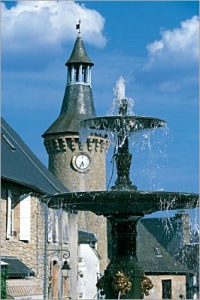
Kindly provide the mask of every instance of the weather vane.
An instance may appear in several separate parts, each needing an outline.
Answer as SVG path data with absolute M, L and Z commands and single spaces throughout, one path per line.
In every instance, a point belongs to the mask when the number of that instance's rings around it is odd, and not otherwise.
M 81 20 L 79 18 L 79 22 L 80 23 L 76 24 L 76 30 L 78 30 L 78 34 L 80 35 L 81 31 L 80 30 Z

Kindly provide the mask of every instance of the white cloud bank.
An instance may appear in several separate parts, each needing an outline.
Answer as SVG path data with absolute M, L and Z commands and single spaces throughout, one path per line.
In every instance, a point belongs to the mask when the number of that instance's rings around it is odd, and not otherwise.
M 67 42 L 69 40 L 74 40 L 76 34 L 75 25 L 81 18 L 81 31 L 85 41 L 98 47 L 103 47 L 106 43 L 106 39 L 103 33 L 105 19 L 96 11 L 91 9 L 87 9 L 84 5 L 78 4 L 72 1 L 19 1 L 16 6 L 8 9 L 4 3 L 2 3 L 1 17 L 2 29 L 2 36 L 3 46 L 5 50 L 14 50 L 23 52 L 26 46 L 26 51 L 31 49 L 32 51 L 36 48 L 45 47 L 61 47 L 63 43 Z
M 176 64 L 181 61 L 184 65 L 198 60 L 199 52 L 199 16 L 194 16 L 191 18 L 181 22 L 180 27 L 172 30 L 167 30 L 161 31 L 161 39 L 155 41 L 147 46 L 148 51 L 149 55 L 149 62 L 148 66 L 150 67 L 159 62 L 163 62 L 171 64 Z

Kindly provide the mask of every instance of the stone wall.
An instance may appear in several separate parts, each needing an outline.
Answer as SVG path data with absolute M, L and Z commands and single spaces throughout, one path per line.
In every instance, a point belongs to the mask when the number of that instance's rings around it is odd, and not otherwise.
M 49 156 L 49 169 L 66 187 L 70 192 L 77 191 L 75 192 L 84 191 L 102 191 L 106 190 L 106 152 L 108 148 L 108 140 L 101 137 L 92 136 L 85 142 L 80 144 L 79 137 L 80 136 L 58 134 L 45 137 L 45 146 Z M 108 263 L 107 252 L 107 220 L 102 216 L 97 216 L 90 212 L 79 212 L 78 217 L 78 229 L 90 231 L 96 234 L 98 239 L 97 248 L 101 258 L 100 263 L 100 268 L 101 272 L 104 271 Z M 73 157 L 80 153 L 86 153 L 90 158 L 91 163 L 86 172 L 81 173 L 76 170 L 73 165 Z
M 43 287 L 43 274 L 44 246 L 44 226 L 42 212 L 40 203 L 37 197 L 31 195 L 31 236 L 30 241 L 22 241 L 19 239 L 20 229 L 20 205 L 19 196 L 31 192 L 28 189 L 14 184 L 5 184 L 7 185 L 2 184 L 1 214 L 1 256 L 15 256 L 19 259 L 31 269 L 35 272 L 35 279 L 42 289 Z M 14 227 L 15 235 L 8 239 L 6 234 L 7 214 L 7 189 L 11 190 L 14 201 Z
M 156 275 L 158 276 L 151 275 L 147 275 L 151 280 L 154 286 L 150 291 L 149 296 L 145 296 L 144 299 L 151 300 L 158 300 L 162 299 L 162 280 L 166 280 L 171 279 L 172 283 L 172 299 L 175 300 L 182 299 L 186 299 L 186 276 L 184 275 Z M 179 297 L 182 295 L 183 298 Z
M 61 283 L 62 277 L 61 270 L 64 251 L 69 250 L 70 244 L 62 244 L 62 254 L 60 240 L 57 243 L 53 242 L 49 242 L 46 244 L 47 248 L 45 254 L 45 234 L 44 205 L 42 205 L 39 199 L 40 195 L 31 194 L 31 232 L 29 241 L 21 241 L 19 236 L 20 232 L 20 205 L 19 196 L 32 192 L 30 189 L 10 182 L 2 181 L 1 202 L 1 256 L 15 256 L 31 269 L 33 270 L 35 274 L 34 279 L 43 294 L 44 282 L 44 267 L 46 266 L 47 275 L 46 286 L 46 292 L 50 297 L 52 294 L 52 268 L 51 266 L 53 261 L 57 261 L 59 266 L 59 274 Z M 14 200 L 14 227 L 15 235 L 8 239 L 7 238 L 6 230 L 7 222 L 7 191 L 10 190 L 12 194 L 12 200 Z M 64 287 L 65 294 L 68 294 L 69 283 L 67 278 L 65 281 L 65 289 Z
M 67 187 L 69 191 L 97 191 L 106 189 L 106 162 L 105 153 L 108 146 L 108 142 L 104 139 L 99 137 L 95 137 L 91 138 L 85 143 L 79 143 L 79 136 L 65 136 L 55 135 L 50 138 L 46 137 L 45 142 L 46 149 L 49 155 L 49 170 L 60 179 L 61 182 Z M 81 173 L 76 170 L 73 166 L 73 157 L 80 153 L 87 153 L 90 158 L 91 164 L 85 172 Z

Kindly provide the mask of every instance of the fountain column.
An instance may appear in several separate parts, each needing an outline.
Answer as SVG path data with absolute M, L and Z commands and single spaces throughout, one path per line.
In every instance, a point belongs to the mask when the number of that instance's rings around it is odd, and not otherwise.
M 112 237 L 112 256 L 111 261 L 106 270 L 103 280 L 103 290 L 107 299 L 114 299 L 119 296 L 123 299 L 143 299 L 143 293 L 141 285 L 142 280 L 144 275 L 142 269 L 138 263 L 136 251 L 137 223 L 142 216 L 117 215 L 113 215 L 110 217 L 108 217 L 112 227 L 111 235 Z
M 138 188 L 134 185 L 132 183 L 129 176 L 131 163 L 132 156 L 133 155 L 129 153 L 128 140 L 128 139 L 124 133 L 123 135 L 118 137 L 118 151 L 116 155 L 115 154 L 115 158 L 117 173 L 117 180 L 115 181 L 115 185 L 110 189 L 115 190 L 119 190 L 121 191 L 126 190 L 130 191 L 132 190 L 136 191 L 137 189 Z

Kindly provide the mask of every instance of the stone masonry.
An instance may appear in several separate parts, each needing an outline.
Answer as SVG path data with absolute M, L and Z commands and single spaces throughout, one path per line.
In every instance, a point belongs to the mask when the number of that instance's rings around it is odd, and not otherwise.
M 145 296 L 144 299 L 149 300 L 155 300 L 162 299 L 162 280 L 171 280 L 172 284 L 172 297 L 171 299 L 175 300 L 182 299 L 186 299 L 186 276 L 184 275 L 148 275 L 148 276 L 151 280 L 154 286 L 150 291 L 148 296 Z M 182 298 L 180 297 L 182 294 Z
M 20 229 L 19 225 L 20 217 L 20 205 L 19 196 L 31 191 L 16 185 L 12 184 L 2 185 L 1 213 L 1 255 L 8 256 L 15 256 L 19 259 L 31 269 L 35 272 L 35 279 L 42 291 L 43 287 L 43 276 L 44 272 L 43 268 L 44 252 L 44 227 L 43 216 L 40 202 L 36 196 L 31 196 L 31 237 L 30 241 L 26 242 L 20 240 L 19 237 Z M 9 239 L 6 238 L 7 200 L 7 188 L 10 189 L 14 198 L 14 228 L 15 234 Z
M 33 193 L 29 188 L 10 182 L 2 181 L 1 200 L 1 256 L 14 256 L 21 260 L 27 266 L 34 271 L 35 275 L 33 279 L 38 286 L 41 294 L 43 294 L 44 280 L 44 265 L 46 265 L 47 274 L 46 291 L 47 294 L 51 295 L 52 278 L 51 269 L 51 265 L 53 261 L 62 261 L 60 250 L 60 240 L 56 243 L 52 241 L 47 243 L 47 255 L 45 256 L 44 246 L 45 244 L 45 219 L 44 208 L 40 200 L 41 195 Z M 20 196 L 25 195 L 31 193 L 31 225 L 30 223 L 31 232 L 29 241 L 21 241 L 19 236 L 20 232 Z M 12 194 L 12 198 L 14 214 L 14 234 L 9 240 L 6 236 L 7 212 L 7 193 L 9 189 Z M 70 247 L 70 244 L 63 244 L 62 247 L 63 252 Z M 70 284 L 66 283 L 66 287 Z
M 55 134 L 50 136 L 45 136 L 45 146 L 49 156 L 49 169 L 67 188 L 71 192 L 77 192 L 106 190 L 106 152 L 109 145 L 107 139 L 99 136 L 90 136 L 85 143 L 79 143 L 79 135 Z M 102 216 L 97 216 L 90 212 L 79 212 L 78 219 L 79 229 L 91 231 L 96 234 L 98 239 L 97 248 L 101 258 L 100 263 L 100 267 L 101 271 L 105 270 L 108 262 L 107 257 L 107 232 L 106 219 Z M 89 155 L 91 162 L 90 167 L 83 173 L 78 172 L 73 166 L 73 157 L 80 153 L 86 153 Z

